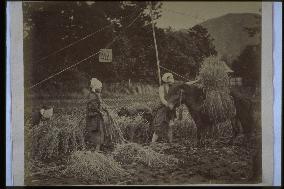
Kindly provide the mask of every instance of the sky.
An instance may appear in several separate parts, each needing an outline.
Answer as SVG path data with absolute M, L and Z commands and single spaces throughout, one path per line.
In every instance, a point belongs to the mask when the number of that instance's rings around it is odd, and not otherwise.
M 189 2 L 181 1 L 179 2 L 167 1 L 163 3 L 161 17 L 157 22 L 157 26 L 162 28 L 166 28 L 170 26 L 175 29 L 179 29 L 188 28 L 200 23 L 208 19 L 218 17 L 230 13 L 261 13 L 261 2 L 202 2 Z

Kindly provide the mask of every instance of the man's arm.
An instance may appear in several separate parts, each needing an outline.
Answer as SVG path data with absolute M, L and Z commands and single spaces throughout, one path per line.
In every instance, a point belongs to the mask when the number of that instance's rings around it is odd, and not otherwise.
M 185 82 L 185 84 L 190 85 L 194 84 L 200 81 L 199 77 L 197 80 Z
M 159 89 L 159 96 L 162 103 L 163 104 L 166 106 L 168 106 L 168 102 L 165 100 L 164 95 L 164 91 L 162 86 L 160 86 Z

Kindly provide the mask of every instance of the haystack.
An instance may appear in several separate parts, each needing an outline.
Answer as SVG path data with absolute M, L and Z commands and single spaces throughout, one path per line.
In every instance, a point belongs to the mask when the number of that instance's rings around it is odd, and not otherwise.
M 170 167 L 175 165 L 178 163 L 178 159 L 174 158 L 174 157 L 158 153 L 153 150 L 149 147 L 144 147 L 138 144 L 134 143 L 126 143 L 128 144 L 118 145 L 113 153 L 114 159 L 119 162 L 123 164 L 129 164 L 136 163 L 145 165 L 151 167 L 156 168 L 165 167 Z
M 204 102 L 203 109 L 204 112 L 208 113 L 211 120 L 215 125 L 218 131 L 217 125 L 228 120 L 236 115 L 236 110 L 235 105 L 233 99 L 230 95 L 230 79 L 228 75 L 228 70 L 226 66 L 225 67 L 223 62 L 216 56 L 211 56 L 204 61 L 201 67 L 199 75 L 204 91 L 206 94 L 206 98 Z M 231 129 L 227 123 L 228 127 L 222 129 Z
M 30 136 L 31 152 L 32 158 L 42 160 L 47 160 L 56 158 L 60 158 L 63 155 L 65 155 L 77 150 L 83 149 L 85 148 L 84 135 L 84 130 L 85 124 L 83 123 L 84 119 L 83 120 L 84 115 L 70 115 L 66 114 L 64 115 L 55 115 L 54 119 L 44 121 L 30 130 Z

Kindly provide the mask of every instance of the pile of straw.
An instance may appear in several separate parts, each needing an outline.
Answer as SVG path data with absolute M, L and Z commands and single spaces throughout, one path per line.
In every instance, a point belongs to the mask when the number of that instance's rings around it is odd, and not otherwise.
M 171 156 L 169 156 L 155 152 L 155 151 L 148 147 L 144 147 L 138 144 L 134 143 L 126 143 L 128 144 L 118 145 L 113 153 L 114 159 L 123 164 L 129 164 L 136 163 L 146 165 L 146 166 L 154 168 L 169 167 L 176 165 L 178 163 L 178 159 L 175 158 Z
M 115 119 L 118 126 L 121 130 L 123 134 L 123 135 L 128 141 L 142 143 L 148 142 L 151 137 L 151 130 L 150 125 L 141 115 L 131 116 L 133 117 L 127 116 L 119 116 L 116 114 L 114 114 L 114 119 Z
M 226 120 L 235 116 L 236 115 L 236 111 L 233 99 L 230 95 L 230 80 L 223 62 L 219 58 L 215 56 L 211 56 L 204 61 L 201 67 L 199 75 L 203 88 L 206 94 L 206 98 L 204 102 L 203 110 L 208 113 L 211 120 L 215 123 L 226 121 Z
M 50 120 L 42 121 L 39 125 L 35 126 L 31 129 L 29 134 L 30 138 L 31 155 L 33 159 L 47 160 L 55 158 L 59 158 L 60 156 L 65 155 L 77 150 L 83 149 L 85 148 L 84 135 L 84 128 L 85 124 L 82 122 L 84 121 L 83 116 L 73 116 L 68 114 L 66 115 L 60 115 Z
M 109 183 L 114 180 L 117 179 L 119 180 L 124 177 L 128 174 L 112 157 L 96 152 L 92 152 L 76 151 L 70 157 L 67 162 L 67 164 L 66 169 L 61 173 L 64 175 L 73 177 L 73 176 L 78 179 L 81 179 L 85 181 L 96 181 L 100 183 Z

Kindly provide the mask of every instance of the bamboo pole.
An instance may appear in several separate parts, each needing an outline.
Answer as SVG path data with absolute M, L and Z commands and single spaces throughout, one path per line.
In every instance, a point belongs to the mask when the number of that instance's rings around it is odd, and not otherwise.
M 154 41 L 156 54 L 157 66 L 158 77 L 159 81 L 159 85 L 161 85 L 161 79 L 160 68 L 160 64 L 158 52 L 156 40 L 154 25 L 153 19 L 152 8 L 152 3 L 150 0 L 150 14 L 151 18 L 152 26 L 153 37 Z

